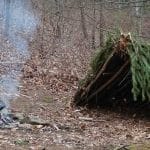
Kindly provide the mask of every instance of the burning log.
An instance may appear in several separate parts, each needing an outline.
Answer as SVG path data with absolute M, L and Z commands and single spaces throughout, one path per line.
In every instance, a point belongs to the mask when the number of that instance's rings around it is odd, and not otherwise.
M 82 80 L 78 90 L 75 95 L 74 100 L 75 105 L 98 105 L 107 103 L 111 102 L 113 103 L 115 99 L 119 98 L 120 99 L 132 99 L 137 100 L 137 99 L 145 101 L 150 100 L 150 79 L 149 81 L 150 73 L 150 64 L 149 60 L 150 54 L 150 46 L 145 44 L 146 45 L 140 44 L 131 40 L 130 34 L 126 35 L 122 34 L 119 38 L 114 38 L 110 37 L 106 42 L 106 44 L 101 51 L 98 52 L 94 58 L 91 64 L 91 69 L 86 77 Z M 138 69 L 144 69 L 145 75 Z M 144 80 L 142 80 L 142 75 L 143 77 Z

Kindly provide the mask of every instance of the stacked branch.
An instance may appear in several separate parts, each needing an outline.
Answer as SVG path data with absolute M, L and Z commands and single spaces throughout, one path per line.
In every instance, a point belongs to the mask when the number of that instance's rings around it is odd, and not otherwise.
M 109 37 L 104 47 L 97 53 L 93 59 L 91 65 L 91 69 L 86 77 L 81 82 L 78 90 L 74 98 L 75 105 L 87 105 L 85 104 L 92 105 L 97 105 L 111 102 L 115 99 L 119 98 L 120 99 L 128 99 L 141 100 L 145 101 L 150 100 L 150 46 L 146 44 L 140 44 L 136 42 L 131 40 L 130 34 L 126 35 L 122 34 L 118 37 Z

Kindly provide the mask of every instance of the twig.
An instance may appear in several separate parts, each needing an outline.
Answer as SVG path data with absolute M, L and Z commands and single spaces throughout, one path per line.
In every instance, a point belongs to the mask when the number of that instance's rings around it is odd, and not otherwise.
M 79 117 L 79 120 L 81 120 L 93 122 L 105 122 L 107 120 L 94 120 L 93 118 L 83 117 Z
M 112 53 L 108 58 L 100 71 L 97 75 L 95 79 L 89 84 L 85 91 L 86 92 L 82 92 L 84 93 L 81 95 L 81 97 L 85 96 L 83 95 L 88 92 L 93 86 L 97 81 L 97 80 L 101 75 L 107 66 L 109 61 L 110 61 L 115 52 L 114 50 Z

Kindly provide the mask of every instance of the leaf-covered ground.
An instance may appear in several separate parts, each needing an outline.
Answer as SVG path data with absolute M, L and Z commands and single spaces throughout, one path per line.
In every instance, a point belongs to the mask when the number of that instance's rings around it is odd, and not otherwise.
M 50 124 L 48 126 L 38 125 L 33 125 L 29 123 L 25 123 L 14 128 L 10 129 L 6 129 L 0 130 L 0 141 L 1 149 L 13 149 L 11 150 L 32 149 L 38 150 L 47 149 L 56 149 L 60 150 L 64 149 L 99 149 L 110 150 L 118 147 L 128 146 L 129 144 L 144 143 L 144 144 L 149 143 L 150 139 L 150 124 L 149 120 L 140 118 L 135 115 L 137 114 L 128 115 L 128 113 L 119 113 L 112 111 L 108 109 L 100 108 L 96 110 L 89 110 L 85 108 L 73 108 L 70 104 L 75 93 L 77 88 L 77 78 L 73 77 L 61 72 L 55 72 L 56 68 L 53 71 L 52 69 L 49 75 L 35 77 L 37 72 L 32 70 L 30 73 L 34 74 L 35 76 L 30 78 L 26 76 L 22 77 L 22 85 L 20 97 L 13 101 L 11 107 L 13 113 L 17 114 L 22 113 L 27 116 L 30 115 L 37 116 Z M 28 67 L 33 67 L 31 61 L 28 63 Z
M 30 43 L 29 48 L 32 57 L 27 61 L 22 70 L 23 77 L 22 75 L 20 91 L 21 90 L 20 96 L 12 101 L 11 106 L 12 113 L 22 116 L 35 116 L 39 118 L 40 123 L 42 119 L 49 124 L 47 125 L 34 125 L 29 122 L 25 121 L 17 127 L 14 127 L 10 129 L 0 129 L 0 149 L 5 150 L 48 150 L 85 149 L 112 150 L 115 148 L 124 148 L 131 144 L 131 148 L 138 144 L 143 144 L 147 147 L 149 146 L 146 144 L 150 142 L 150 123 L 149 118 L 138 117 L 137 113 L 131 113 L 118 111 L 113 111 L 110 109 L 106 109 L 102 108 L 90 110 L 85 108 L 77 108 L 71 107 L 72 98 L 77 90 L 78 82 L 81 78 L 83 78 L 87 71 L 89 61 L 94 50 L 90 49 L 89 41 L 83 40 L 79 22 L 77 23 L 71 20 L 64 22 L 64 32 L 61 39 L 55 38 L 55 32 L 52 27 L 52 22 L 56 23 L 57 18 L 51 18 L 45 14 L 44 25 L 42 21 L 37 30 L 34 40 Z M 6 40 L 3 42 L 1 37 L 1 45 L 7 46 L 4 50 L 8 49 L 8 44 Z M 5 74 L 5 69 L 1 64 L 0 69 L 0 74 Z M 74 13 L 74 17 L 78 19 L 78 14 Z M 139 150 L 143 150 L 143 146 L 138 146 Z M 38 12 L 42 16 L 42 12 Z M 10 46 L 9 46 L 12 51 L 11 44 Z M 52 20 L 48 20 L 49 17 Z M 5 55 L 3 58 L 7 58 Z

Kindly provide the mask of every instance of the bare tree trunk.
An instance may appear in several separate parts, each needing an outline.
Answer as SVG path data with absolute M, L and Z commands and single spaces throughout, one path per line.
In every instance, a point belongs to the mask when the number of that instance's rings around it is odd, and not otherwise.
M 41 59 L 44 59 L 46 54 L 45 55 L 44 42 L 44 36 L 45 32 L 44 28 L 45 20 L 45 3 L 43 0 L 42 5 L 42 10 L 41 23 L 42 27 L 41 28 L 41 33 L 40 37 L 41 35 L 40 45 L 40 49 L 39 54 Z
M 86 22 L 84 13 L 84 9 L 83 2 L 80 1 L 80 7 L 81 21 L 81 25 L 83 34 L 85 39 L 89 38 L 88 37 L 88 35 L 86 27 L 86 23 L 84 22 Z
M 92 48 L 95 49 L 96 48 L 95 43 L 96 42 L 95 39 L 96 41 L 95 37 L 96 23 L 96 15 L 95 4 L 95 0 L 93 0 L 93 19 L 94 19 L 93 23 L 92 36 Z
M 104 43 L 104 35 L 103 34 L 104 22 L 103 9 L 102 4 L 103 6 L 102 2 L 103 4 L 103 0 L 99 1 L 101 2 L 100 5 L 99 13 L 100 19 L 99 17 L 100 23 L 99 29 L 100 27 L 99 31 L 99 35 L 100 47 L 102 47 Z
M 56 6 L 57 6 L 57 10 L 56 15 L 58 16 L 58 20 L 56 26 L 56 37 L 60 39 L 61 37 L 61 23 L 62 19 L 61 14 L 62 16 L 61 12 L 62 14 L 61 7 L 61 0 L 55 0 Z
M 142 11 L 143 5 L 142 7 L 143 4 L 144 3 L 138 0 L 136 0 L 135 6 L 136 4 L 135 11 L 135 15 L 137 19 L 136 20 L 136 26 L 137 34 L 140 35 L 142 34 Z
M 10 0 L 5 0 L 5 20 L 6 18 L 5 23 L 5 33 L 3 33 L 7 36 L 9 36 L 9 32 L 10 22 Z

